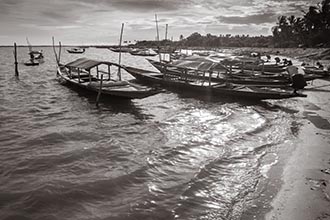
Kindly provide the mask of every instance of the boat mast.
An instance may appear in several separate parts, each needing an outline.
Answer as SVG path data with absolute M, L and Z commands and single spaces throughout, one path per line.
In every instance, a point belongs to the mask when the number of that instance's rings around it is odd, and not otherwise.
M 122 23 L 121 31 L 120 35 L 119 48 L 119 58 L 118 65 L 119 63 L 118 76 L 118 77 L 121 82 L 121 66 L 120 68 L 121 60 L 121 54 L 122 38 L 124 26 L 124 23 Z
M 29 53 L 33 52 L 32 51 L 32 46 L 29 41 L 27 37 L 26 36 L 27 45 L 28 43 Z

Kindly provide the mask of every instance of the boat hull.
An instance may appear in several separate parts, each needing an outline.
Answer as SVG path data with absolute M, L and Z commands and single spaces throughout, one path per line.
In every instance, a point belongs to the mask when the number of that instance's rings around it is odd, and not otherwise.
M 290 87 L 292 83 L 290 79 L 284 77 L 278 76 L 273 77 L 275 78 L 271 78 L 271 76 L 264 75 L 264 77 L 252 77 L 247 74 L 236 74 L 234 73 L 230 76 L 225 78 L 219 77 L 212 77 L 212 80 L 219 82 L 227 82 L 236 84 L 249 85 L 257 86 L 261 87 L 265 86 L 274 87 Z M 180 74 L 180 72 L 167 67 L 165 71 L 164 69 L 164 65 L 166 65 L 161 63 L 160 62 L 149 59 L 147 59 L 156 69 L 163 73 L 165 72 L 163 71 L 169 72 L 172 74 Z M 208 78 L 205 79 L 208 80 Z M 202 75 L 201 78 L 203 77 Z
M 110 88 L 105 86 L 101 91 L 102 96 L 106 95 L 107 96 L 115 97 L 125 99 L 141 99 L 159 93 L 159 91 L 154 89 L 148 89 L 150 88 L 133 91 L 129 91 L 125 89 L 121 89 L 117 87 L 113 87 L 113 89 L 108 89 Z M 93 85 L 89 83 L 79 83 L 77 79 L 71 79 L 65 72 L 64 74 L 60 67 L 59 69 L 58 67 L 57 74 L 60 79 L 60 80 L 65 81 L 68 85 L 73 86 L 82 90 L 83 91 L 85 91 L 97 94 L 99 91 L 99 85 Z
M 164 79 L 164 75 L 161 73 L 157 73 L 136 68 L 124 66 L 125 70 L 143 83 L 154 86 L 157 85 L 165 86 L 167 88 L 173 88 L 177 90 L 186 91 L 188 90 L 206 94 L 218 97 L 233 97 L 243 99 L 255 100 L 274 99 L 281 99 L 297 97 L 306 97 L 306 95 L 292 92 L 294 91 L 286 92 L 274 92 L 260 88 L 254 87 L 250 87 L 240 86 L 243 88 L 249 88 L 245 91 L 243 90 L 236 86 L 235 88 L 226 87 L 222 87 L 222 85 L 207 86 L 207 82 L 203 85 L 198 85 L 192 84 L 182 81 L 171 80 Z

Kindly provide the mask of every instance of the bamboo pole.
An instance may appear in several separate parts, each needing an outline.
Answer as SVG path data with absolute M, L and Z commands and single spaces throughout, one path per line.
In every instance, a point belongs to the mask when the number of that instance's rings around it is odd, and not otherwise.
M 54 52 L 55 57 L 57 65 L 58 66 L 59 66 L 59 62 L 57 53 L 55 48 L 55 44 L 54 37 L 52 37 L 53 53 Z
M 124 23 L 122 23 L 121 31 L 120 35 L 119 48 L 119 58 L 118 65 L 119 63 L 118 72 L 118 76 L 120 82 L 121 80 L 121 65 L 120 67 L 121 63 L 121 50 L 122 40 L 124 25 Z
M 14 55 L 15 63 L 14 61 L 15 67 L 15 75 L 18 79 L 19 75 L 18 69 L 17 54 L 17 46 L 15 42 L 14 44 Z
M 108 81 L 112 80 L 111 79 L 111 72 L 110 65 L 108 65 Z
M 103 74 L 101 74 L 101 77 L 99 89 L 96 101 L 96 106 L 98 107 L 99 100 L 101 95 L 102 90 L 103 78 Z
M 158 52 L 160 63 L 162 59 L 161 57 L 160 48 L 159 43 L 160 45 L 159 40 L 159 32 L 158 25 L 157 14 L 155 14 L 156 29 L 157 33 L 158 48 Z
M 80 68 L 78 68 L 78 82 L 81 83 L 80 72 Z
M 61 53 L 62 47 L 60 40 L 59 43 L 59 55 L 58 60 L 60 64 L 61 57 Z
M 167 40 L 168 28 L 168 24 L 166 24 L 165 37 L 165 42 Z

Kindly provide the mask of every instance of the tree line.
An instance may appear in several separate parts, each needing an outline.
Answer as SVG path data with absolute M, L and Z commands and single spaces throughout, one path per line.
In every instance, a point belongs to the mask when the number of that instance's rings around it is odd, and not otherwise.
M 271 36 L 260 36 L 238 35 L 233 35 L 235 36 L 229 34 L 216 36 L 217 35 L 208 34 L 204 36 L 197 32 L 196 32 L 185 38 L 181 36 L 179 41 L 175 41 L 163 40 L 158 42 L 156 41 L 140 41 L 135 44 L 136 47 L 167 47 L 169 46 L 179 48 L 195 47 L 196 48 L 208 48 L 229 47 L 268 47 L 272 45 L 272 41 L 273 37 Z
M 324 0 L 315 6 L 310 6 L 307 12 L 303 11 L 303 17 L 287 16 L 281 16 L 278 18 L 277 25 L 272 28 L 272 30 L 274 41 L 274 46 L 277 47 L 313 47 L 317 46 L 330 47 L 330 0 Z

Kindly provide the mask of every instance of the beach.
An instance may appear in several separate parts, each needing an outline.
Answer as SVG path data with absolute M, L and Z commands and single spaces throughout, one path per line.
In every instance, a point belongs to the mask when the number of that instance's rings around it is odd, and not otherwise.
M 279 170 L 283 171 L 276 174 L 281 178 L 280 188 L 271 203 L 271 210 L 266 214 L 265 219 L 269 220 L 292 219 L 307 220 L 326 219 L 330 219 L 330 126 L 329 122 L 330 118 L 330 109 L 329 107 L 330 99 L 329 95 L 330 91 L 330 82 L 323 80 L 316 80 L 308 87 L 316 89 L 307 89 L 306 93 L 308 97 L 305 102 L 304 109 L 299 109 L 299 114 L 305 115 L 305 121 L 298 132 L 294 150 L 288 157 L 284 164 L 283 169 L 275 166 L 272 171 Z M 277 181 L 274 178 L 272 182 Z

